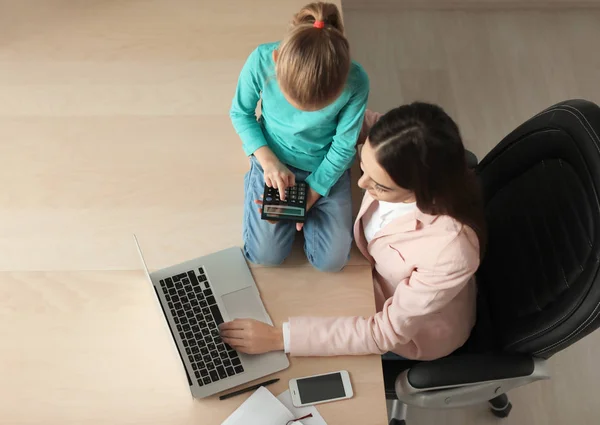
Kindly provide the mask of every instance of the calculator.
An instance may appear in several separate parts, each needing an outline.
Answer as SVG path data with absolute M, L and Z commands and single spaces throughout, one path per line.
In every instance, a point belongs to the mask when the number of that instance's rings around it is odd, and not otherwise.
M 264 192 L 262 214 L 261 218 L 264 220 L 288 220 L 298 222 L 304 222 L 306 218 L 306 209 L 308 186 L 305 182 L 298 182 L 295 186 L 287 188 L 285 192 L 285 201 L 281 201 L 279 192 L 277 188 L 271 188 L 265 185 Z

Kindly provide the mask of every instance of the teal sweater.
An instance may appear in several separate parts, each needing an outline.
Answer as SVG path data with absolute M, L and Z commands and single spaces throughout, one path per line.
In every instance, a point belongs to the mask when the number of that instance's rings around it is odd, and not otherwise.
M 245 153 L 249 156 L 262 146 L 268 146 L 281 162 L 294 167 L 311 173 L 307 180 L 310 187 L 323 196 L 327 196 L 331 188 L 351 165 L 355 154 L 355 145 L 361 129 L 369 92 L 369 83 L 367 74 L 359 64 L 353 62 L 350 71 L 345 89 L 335 102 L 321 110 L 310 112 L 301 111 L 293 107 L 284 97 L 277 82 L 273 57 L 273 51 L 277 49 L 279 42 L 259 46 L 249 57 L 240 75 L 230 114 L 233 125 L 241 139 Z M 255 110 L 261 99 L 261 117 L 257 120 Z

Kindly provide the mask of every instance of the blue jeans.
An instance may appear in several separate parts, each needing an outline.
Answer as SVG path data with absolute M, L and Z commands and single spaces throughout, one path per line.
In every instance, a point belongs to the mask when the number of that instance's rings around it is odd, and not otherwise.
M 309 262 L 318 270 L 330 272 L 340 271 L 348 262 L 352 241 L 352 212 L 350 170 L 344 173 L 333 187 L 327 197 L 321 197 L 309 211 L 303 229 L 305 241 L 304 249 Z M 289 221 L 281 221 L 273 224 L 261 219 L 257 206 L 254 201 L 260 199 L 264 192 L 264 171 L 256 158 L 251 156 L 251 167 L 245 178 L 245 193 L 243 227 L 244 253 L 249 261 L 256 264 L 272 266 L 280 265 L 290 254 L 296 233 L 296 223 Z M 287 167 L 295 174 L 297 181 L 304 181 L 311 173 L 291 167 Z

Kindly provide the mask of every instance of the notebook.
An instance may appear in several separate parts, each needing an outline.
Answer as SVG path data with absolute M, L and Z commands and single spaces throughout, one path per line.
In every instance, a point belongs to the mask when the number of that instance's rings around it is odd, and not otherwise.
M 277 398 L 268 390 L 264 387 L 261 387 L 253 394 L 234 412 L 220 425 L 284 425 L 289 421 L 306 415 L 311 412 L 314 416 L 301 421 L 290 422 L 290 425 L 327 425 L 315 407 L 297 408 L 293 406 L 289 390 L 283 393 Z
M 277 398 L 292 414 L 296 418 L 303 417 L 311 413 L 313 417 L 302 420 L 302 424 L 307 425 L 327 425 L 327 424 L 316 408 L 315 406 L 299 407 L 295 407 L 293 404 L 291 395 L 290 390 L 286 390 L 286 391 L 280 394 Z
M 224 421 L 221 425 L 284 425 L 289 421 L 295 418 L 289 410 L 268 390 L 264 387 L 260 387 L 257 391 L 252 394 L 245 402 Z M 290 424 L 297 425 L 305 425 L 297 421 Z

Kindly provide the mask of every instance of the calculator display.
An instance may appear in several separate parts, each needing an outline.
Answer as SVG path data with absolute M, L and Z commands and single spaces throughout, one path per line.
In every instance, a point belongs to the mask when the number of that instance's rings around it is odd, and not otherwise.
M 301 208 L 296 207 L 284 206 L 266 205 L 264 208 L 264 212 L 269 215 L 290 216 L 295 216 L 302 217 L 304 210 Z

